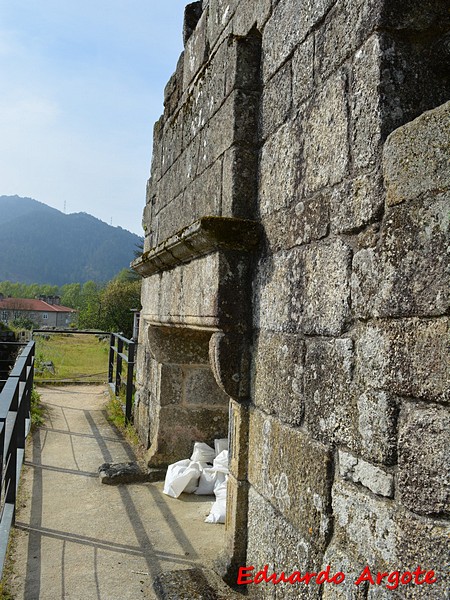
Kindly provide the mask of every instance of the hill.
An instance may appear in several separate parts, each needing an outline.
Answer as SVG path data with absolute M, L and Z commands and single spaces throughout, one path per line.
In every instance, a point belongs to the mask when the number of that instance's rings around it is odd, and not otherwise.
M 0 196 L 0 279 L 28 283 L 45 283 L 58 286 L 68 283 L 92 280 L 99 282 L 108 281 L 133 260 L 136 247 L 141 241 L 140 237 L 120 227 L 113 227 L 86 213 L 65 214 L 33 199 L 16 196 Z

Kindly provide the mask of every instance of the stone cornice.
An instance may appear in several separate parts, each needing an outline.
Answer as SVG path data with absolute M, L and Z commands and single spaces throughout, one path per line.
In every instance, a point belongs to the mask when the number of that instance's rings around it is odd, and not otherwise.
M 230 250 L 246 252 L 254 250 L 258 245 L 260 238 L 260 225 L 255 221 L 235 218 L 211 216 L 207 216 L 199 219 L 155 247 L 144 253 L 131 263 L 131 267 L 143 277 L 147 277 L 158 272 L 162 272 L 219 250 Z

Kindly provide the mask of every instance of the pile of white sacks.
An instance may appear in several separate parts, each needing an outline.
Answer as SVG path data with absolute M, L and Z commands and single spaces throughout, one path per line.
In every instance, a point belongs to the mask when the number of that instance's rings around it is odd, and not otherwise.
M 224 523 L 226 511 L 226 496 L 228 473 L 228 439 L 215 439 L 214 444 L 214 449 L 205 443 L 195 441 L 193 453 L 190 459 L 181 460 L 168 466 L 163 492 L 172 497 L 177 498 L 182 492 L 200 495 L 215 495 L 216 499 L 205 522 L 210 523 Z

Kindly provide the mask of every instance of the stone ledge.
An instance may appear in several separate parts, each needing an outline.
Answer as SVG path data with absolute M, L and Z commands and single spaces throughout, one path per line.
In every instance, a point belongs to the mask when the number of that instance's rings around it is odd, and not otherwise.
M 147 482 L 154 482 L 164 480 L 166 471 L 165 469 L 148 469 L 144 470 L 135 462 L 129 462 L 125 463 L 103 463 L 98 469 L 99 479 L 102 484 L 113 485 Z
M 199 219 L 162 243 L 148 251 L 130 264 L 132 268 L 144 277 L 167 270 L 219 250 L 234 250 L 248 252 L 256 248 L 260 239 L 260 225 L 255 221 L 233 218 L 208 216 Z

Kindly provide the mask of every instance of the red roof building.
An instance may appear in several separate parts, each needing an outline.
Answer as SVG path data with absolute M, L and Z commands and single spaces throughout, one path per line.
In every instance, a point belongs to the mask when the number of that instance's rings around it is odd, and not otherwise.
M 32 320 L 38 327 L 66 327 L 70 325 L 77 313 L 75 309 L 61 305 L 60 300 L 58 296 L 41 297 L 38 299 L 16 298 L 10 297 L 4 298 L 0 293 L 0 321 L 7 325 L 15 319 L 23 317 Z

